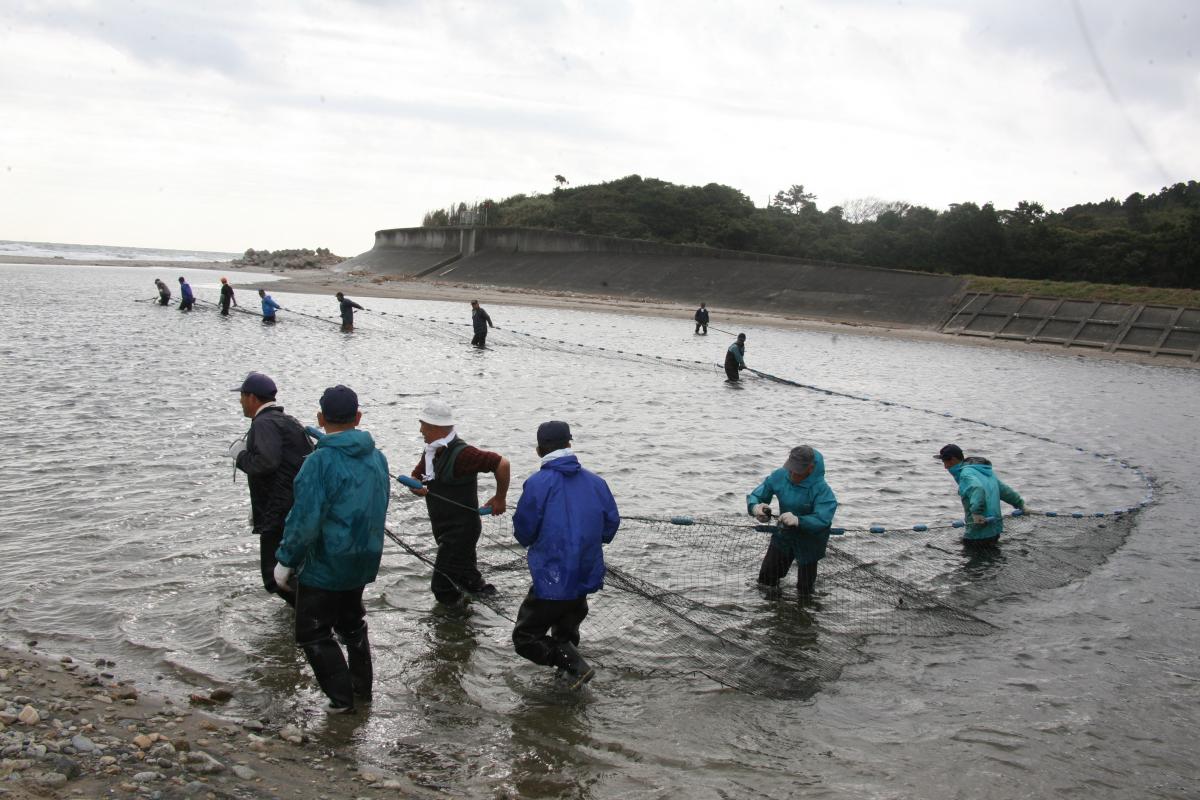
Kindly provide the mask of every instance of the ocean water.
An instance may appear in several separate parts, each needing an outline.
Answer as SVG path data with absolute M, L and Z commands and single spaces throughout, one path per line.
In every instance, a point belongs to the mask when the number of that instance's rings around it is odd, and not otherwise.
M 164 261 L 197 262 L 228 261 L 242 254 L 211 251 L 177 250 L 81 244 L 34 242 L 0 240 L 0 263 L 7 257 L 29 257 L 56 258 L 68 261 Z
M 322 319 L 337 312 L 332 298 L 271 291 L 287 310 L 273 328 L 244 313 L 222 318 L 210 308 L 188 314 L 150 304 L 152 271 L 133 268 L 1 266 L 0 398 L 14 419 L 0 480 L 0 618 L 9 644 L 36 639 L 44 652 L 112 658 L 121 673 L 174 696 L 225 685 L 236 693 L 225 714 L 302 722 L 324 747 L 458 797 L 1197 797 L 1194 735 L 1200 720 L 1200 587 L 1195 536 L 1200 371 L 965 346 L 823 333 L 747 328 L 749 365 L 782 377 L 874 400 L 867 402 L 756 379 L 728 387 L 719 368 L 729 335 L 693 336 L 690 321 L 487 305 L 496 325 L 486 351 L 470 348 L 467 304 L 370 299 L 353 335 Z M 582 462 L 608 480 L 625 515 L 745 520 L 743 497 L 801 441 L 823 451 L 843 526 L 901 528 L 960 515 L 951 480 L 930 456 L 948 440 L 985 455 L 1035 509 L 1096 510 L 1138 504 L 1148 491 L 1132 463 L 1153 477 L 1155 502 L 1140 513 L 1121 547 L 1082 578 L 1046 591 L 1012 593 L 977 609 L 996 629 L 989 636 L 872 636 L 841 676 L 794 696 L 754 696 L 708 680 L 605 667 L 585 692 L 564 693 L 547 673 L 512 654 L 509 622 L 484 606 L 449 614 L 431 602 L 426 565 L 390 545 L 367 601 L 376 661 L 376 701 L 355 719 L 325 719 L 309 671 L 291 644 L 290 612 L 260 589 L 245 483 L 222 454 L 247 427 L 231 389 L 252 368 L 274 376 L 286 409 L 309 424 L 322 388 L 344 382 L 359 391 L 367 428 L 398 473 L 411 471 L 422 451 L 415 414 L 428 397 L 444 396 L 459 410 L 463 438 L 506 455 L 514 465 L 513 506 L 523 478 L 537 468 L 533 431 L 546 418 L 569 420 Z M 698 561 L 632 523 L 619 532 L 608 557 L 635 575 L 667 585 Z M 389 526 L 414 543 L 429 540 L 421 502 L 398 489 L 389 512 Z M 622 647 L 620 665 L 676 645 L 643 632 L 615 642 L 592 640 L 585 622 L 582 649 Z M 216 273 L 184 269 L 202 300 L 216 300 Z M 490 537 L 507 532 L 503 518 L 487 523 Z M 881 554 L 904 550 L 899 531 Z M 777 634 L 769 617 L 760 620 L 765 639 Z M 603 591 L 592 600 L 598 615 L 609 600 Z M 54 305 L 14 300 L 54 296 Z

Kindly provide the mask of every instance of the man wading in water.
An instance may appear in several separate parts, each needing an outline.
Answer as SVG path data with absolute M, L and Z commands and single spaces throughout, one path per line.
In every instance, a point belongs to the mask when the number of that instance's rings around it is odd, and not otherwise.
M 361 305 L 345 297 L 342 292 L 337 292 L 335 296 L 339 303 L 341 318 L 341 330 L 344 332 L 352 332 L 354 327 L 354 310 L 365 310 Z
M 422 488 L 410 490 L 416 495 L 425 497 L 434 537 L 438 547 L 430 589 L 440 603 L 452 604 L 462 600 L 464 592 L 487 595 L 495 593 L 495 588 L 484 580 L 477 567 L 476 547 L 482 528 L 478 507 L 478 475 L 487 471 L 496 474 L 496 493 L 484 504 L 495 515 L 504 514 L 510 478 L 510 462 L 497 453 L 481 450 L 469 445 L 457 436 L 452 409 L 446 403 L 435 400 L 425 406 L 419 418 L 421 434 L 426 444 L 424 456 L 412 472 L 412 477 L 425 484 Z
M 740 380 L 739 375 L 740 370 L 745 369 L 744 357 L 746 336 L 744 333 L 739 333 L 735 342 L 727 349 L 724 367 L 727 377 L 727 382 L 737 383 Z
M 232 389 L 240 393 L 240 401 L 244 416 L 252 420 L 249 433 L 228 449 L 236 467 L 246 473 L 250 490 L 253 530 L 260 540 L 260 567 L 264 589 L 277 594 L 290 605 L 295 606 L 295 593 L 278 586 L 274 578 L 275 553 L 282 539 L 285 521 L 294 501 L 293 482 L 305 458 L 313 450 L 299 421 L 284 413 L 283 407 L 275 402 L 277 388 L 272 379 L 261 373 L 251 372 L 239 387 Z

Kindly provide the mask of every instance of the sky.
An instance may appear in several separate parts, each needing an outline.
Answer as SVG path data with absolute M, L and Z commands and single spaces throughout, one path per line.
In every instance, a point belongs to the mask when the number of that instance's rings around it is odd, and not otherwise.
M 1192 0 L 995 0 L 575 1 L 297 0 L 182 3 L 175 0 L 5 0 L 0 5 L 0 239 L 229 251 L 323 246 L 348 256 L 370 249 L 375 230 L 420 225 L 424 212 L 457 203 L 552 191 L 556 174 L 579 186 L 636 174 L 685 185 L 726 184 L 763 206 L 780 189 L 802 183 L 823 210 L 865 196 L 944 209 L 952 203 L 1037 201 L 1053 210 L 1200 178 L 1200 6 Z

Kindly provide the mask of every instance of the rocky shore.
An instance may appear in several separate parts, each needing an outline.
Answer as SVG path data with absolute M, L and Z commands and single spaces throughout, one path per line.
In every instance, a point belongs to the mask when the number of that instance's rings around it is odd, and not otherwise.
M 187 702 L 146 694 L 115 675 L 115 663 L 101 659 L 84 665 L 67 656 L 54 658 L 0 648 L 0 798 L 18 800 L 29 798 L 126 797 L 151 800 L 249 798 L 298 798 L 308 800 L 360 797 L 429 796 L 411 780 L 358 764 L 347 747 L 327 740 L 331 734 L 315 735 L 296 724 L 277 725 L 260 719 L 225 719 L 192 706 L 217 706 L 230 698 L 226 691 L 192 695 Z
M 338 265 L 347 258 L 331 253 L 327 248 L 307 249 L 292 249 L 272 251 L 266 250 L 256 250 L 252 248 L 246 250 L 243 256 L 232 261 L 233 266 L 268 271 L 322 268 Z

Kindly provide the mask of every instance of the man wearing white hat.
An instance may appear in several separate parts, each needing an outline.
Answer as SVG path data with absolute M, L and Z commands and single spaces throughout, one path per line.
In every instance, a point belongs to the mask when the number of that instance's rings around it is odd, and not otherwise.
M 506 512 L 506 498 L 510 480 L 510 462 L 498 453 L 477 449 L 457 436 L 453 409 L 443 401 L 431 400 L 422 410 L 419 418 L 421 434 L 426 444 L 425 453 L 411 474 L 425 485 L 410 491 L 425 498 L 434 536 L 438 546 L 430 588 L 439 602 L 450 604 L 460 601 L 465 591 L 475 594 L 492 594 L 496 589 L 484 580 L 477 567 L 476 547 L 482 528 L 479 512 L 478 477 L 480 473 L 495 473 L 496 493 L 483 504 L 494 516 Z

